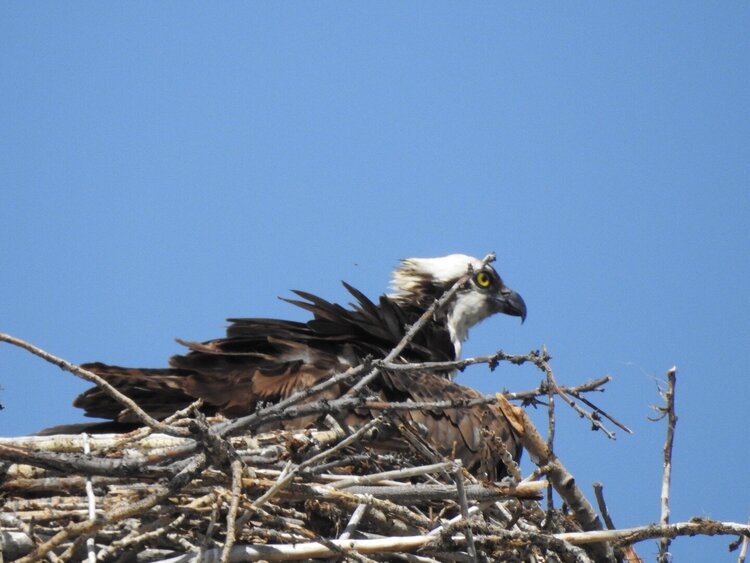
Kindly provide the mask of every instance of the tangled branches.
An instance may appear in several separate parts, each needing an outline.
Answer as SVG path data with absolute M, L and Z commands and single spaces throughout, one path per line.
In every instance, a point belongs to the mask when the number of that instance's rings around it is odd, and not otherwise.
M 645 539 L 701 534 L 750 535 L 748 525 L 701 520 L 606 531 L 596 511 L 522 409 L 510 405 L 509 400 L 530 404 L 557 396 L 609 437 L 602 418 L 627 429 L 584 396 L 602 390 L 609 377 L 570 387 L 557 385 L 546 352 L 522 355 L 497 354 L 454 362 L 406 365 L 377 360 L 336 377 L 356 377 L 375 369 L 449 371 L 480 363 L 493 369 L 501 362 L 535 364 L 546 377 L 537 389 L 461 401 L 386 403 L 356 396 L 299 404 L 306 394 L 234 421 L 206 420 L 194 404 L 169 419 L 125 435 L 31 437 L 0 440 L 0 459 L 6 465 L 0 488 L 4 501 L 0 521 L 4 561 L 120 560 L 128 552 L 141 561 L 239 561 L 336 557 L 366 562 L 396 556 L 419 561 L 466 561 L 544 558 L 563 561 L 614 561 L 633 554 L 631 545 Z M 453 460 L 438 461 L 438 452 L 411 451 L 388 453 L 367 451 L 366 438 L 380 426 L 392 423 L 392 414 L 402 410 L 464 408 L 480 402 L 496 402 L 520 423 L 522 442 L 538 469 L 526 479 L 489 483 L 478 481 Z M 251 431 L 267 420 L 330 412 L 363 404 L 382 415 L 354 432 L 333 424 L 331 429 L 255 434 Z M 549 483 L 562 498 L 569 511 L 545 512 L 537 502 Z M 19 345 L 76 374 L 77 368 L 11 336 L 0 335 L 0 340 Z M 674 401 L 664 407 L 668 417 Z
M 631 545 L 648 538 L 661 538 L 661 558 L 666 558 L 668 539 L 679 535 L 724 534 L 750 537 L 749 525 L 704 520 L 668 524 L 669 475 L 674 424 L 674 369 L 662 413 L 669 419 L 661 524 L 621 530 L 607 529 L 553 449 L 556 397 L 608 437 L 615 437 L 603 420 L 629 433 L 629 429 L 585 397 L 611 381 L 608 376 L 569 388 L 557 384 L 546 349 L 524 355 L 496 354 L 451 362 L 408 364 L 393 363 L 418 330 L 470 279 L 471 270 L 428 309 L 384 359 L 368 361 L 234 421 L 204 418 L 200 400 L 163 421 L 155 420 L 136 403 L 95 374 L 10 335 L 0 334 L 0 341 L 15 345 L 95 384 L 139 418 L 144 427 L 125 435 L 73 435 L 0 439 L 0 544 L 2 561 L 151 561 L 155 562 L 293 560 L 325 557 L 358 561 L 491 561 L 495 560 L 589 562 L 639 561 Z M 398 411 L 460 409 L 495 402 L 514 428 L 537 469 L 524 479 L 507 450 L 502 457 L 511 477 L 499 483 L 482 482 L 463 469 L 460 460 L 443 459 L 433 446 L 399 429 L 412 448 L 389 452 L 369 449 L 368 438 L 385 426 L 398 426 Z M 471 399 L 424 402 L 386 402 L 369 398 L 366 387 L 385 370 L 392 373 L 415 371 L 450 372 L 481 363 L 494 370 L 502 362 L 535 365 L 545 376 L 536 389 Z M 330 429 L 256 434 L 265 423 L 315 414 L 325 415 L 360 407 L 379 414 L 358 429 L 343 428 L 330 416 Z M 510 403 L 547 404 L 549 425 L 547 441 L 541 436 L 523 409 Z M 335 400 L 310 400 L 324 390 L 348 380 L 349 392 Z M 596 497 L 608 528 L 613 528 L 599 488 Z M 564 501 L 566 510 L 554 510 L 551 500 L 552 488 Z M 538 503 L 547 488 L 547 511 Z

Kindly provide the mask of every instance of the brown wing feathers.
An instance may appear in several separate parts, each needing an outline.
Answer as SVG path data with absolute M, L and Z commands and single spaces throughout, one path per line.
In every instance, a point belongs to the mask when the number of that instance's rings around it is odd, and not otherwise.
M 207 412 L 237 417 L 252 412 L 259 402 L 278 401 L 301 389 L 307 388 L 362 361 L 365 356 L 383 357 L 401 340 L 407 327 L 420 316 L 422 309 L 383 297 L 377 305 L 353 287 L 344 284 L 357 301 L 351 310 L 304 292 L 294 292 L 302 299 L 288 301 L 313 313 L 313 319 L 305 323 L 270 319 L 230 319 L 226 337 L 202 343 L 180 342 L 188 348 L 188 354 L 173 356 L 168 369 L 134 369 L 95 363 L 81 366 L 100 375 L 131 398 L 154 417 L 164 418 L 202 397 Z M 482 405 L 466 409 L 408 411 L 403 417 L 414 422 L 442 454 L 459 456 L 473 473 L 494 479 L 505 474 L 499 456 L 487 450 L 492 437 L 500 439 L 517 459 L 520 449 L 508 423 L 499 408 Z M 433 373 L 384 373 L 372 390 L 385 400 L 422 402 L 455 399 L 469 400 L 480 396 L 477 392 Z M 454 359 L 455 353 L 446 327 L 438 323 L 429 323 L 404 352 L 407 361 L 437 361 Z M 95 387 L 80 395 L 73 404 L 84 409 L 87 416 L 110 419 L 119 423 L 135 423 L 134 418 L 118 404 Z M 318 422 L 315 416 L 301 420 L 285 421 L 283 427 L 303 427 Z M 339 385 L 326 392 L 326 398 L 336 398 L 347 390 Z

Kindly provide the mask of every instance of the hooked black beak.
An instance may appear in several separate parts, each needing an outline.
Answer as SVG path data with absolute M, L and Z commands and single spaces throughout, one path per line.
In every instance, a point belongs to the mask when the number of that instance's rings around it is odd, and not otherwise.
M 522 297 L 516 292 L 508 288 L 504 287 L 500 292 L 496 299 L 497 311 L 508 315 L 521 317 L 522 323 L 526 319 L 527 311 L 526 305 Z

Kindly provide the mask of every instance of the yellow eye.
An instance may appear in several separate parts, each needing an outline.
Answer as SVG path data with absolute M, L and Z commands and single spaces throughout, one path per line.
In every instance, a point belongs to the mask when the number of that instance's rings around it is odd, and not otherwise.
M 491 278 L 489 274 L 483 271 L 480 272 L 475 275 L 475 281 L 478 286 L 482 288 L 486 288 L 490 286 L 492 282 Z

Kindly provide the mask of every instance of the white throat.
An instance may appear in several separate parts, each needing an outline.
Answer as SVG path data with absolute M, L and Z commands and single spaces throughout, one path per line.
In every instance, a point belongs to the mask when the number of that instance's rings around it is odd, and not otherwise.
M 447 316 L 447 325 L 456 354 L 456 358 L 460 357 L 463 342 L 467 340 L 469 331 L 472 327 L 484 320 L 490 313 L 487 308 L 484 296 L 472 291 L 473 292 L 462 292 L 457 295 Z

